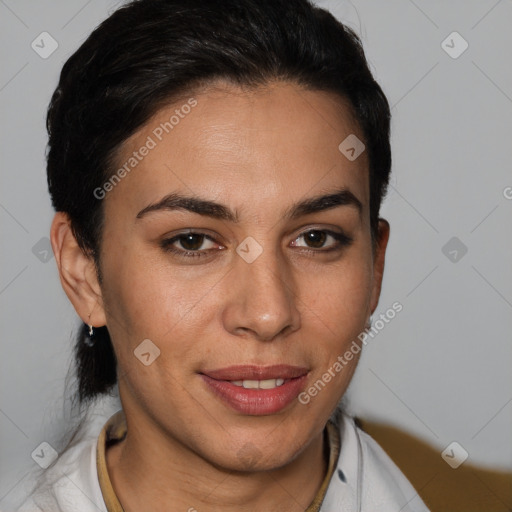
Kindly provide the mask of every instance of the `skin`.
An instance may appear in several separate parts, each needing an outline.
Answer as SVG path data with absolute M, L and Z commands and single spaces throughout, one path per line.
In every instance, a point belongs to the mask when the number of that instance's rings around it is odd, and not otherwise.
M 304 90 L 295 84 L 279 82 L 248 91 L 220 82 L 195 94 L 197 105 L 105 198 L 105 224 L 101 249 L 101 267 L 104 280 L 100 287 L 92 261 L 79 250 L 65 214 L 56 213 L 51 229 L 51 239 L 64 289 L 83 321 L 94 326 L 108 325 L 118 361 L 119 391 L 128 426 L 127 439 L 107 451 L 107 467 L 115 490 L 126 512 L 143 510 L 274 511 L 303 511 L 314 497 L 326 473 L 323 438 L 324 426 L 346 389 L 358 362 L 359 354 L 305 406 L 296 400 L 280 412 L 262 416 L 243 414 L 228 407 L 207 388 L 197 372 L 239 364 L 267 365 L 285 363 L 309 368 L 305 390 L 318 380 L 363 330 L 379 299 L 390 225 L 381 218 L 376 248 L 372 250 L 369 213 L 369 177 L 366 151 L 351 163 L 337 148 L 350 133 L 365 139 L 347 103 L 332 93 Z M 173 191 L 220 202 L 239 214 L 238 224 L 182 210 L 158 210 L 136 220 L 136 213 Z M 349 189 L 362 203 L 362 211 L 348 204 L 288 220 L 282 214 L 296 202 L 341 189 Z M 159 243 L 190 228 L 214 237 L 214 241 L 195 242 L 204 257 L 185 258 L 163 250 Z M 125 141 L 117 158 L 120 167 L 161 122 L 167 120 L 185 101 L 161 109 L 146 125 Z M 310 245 L 304 235 L 312 230 L 342 231 L 354 240 L 342 248 L 328 235 L 319 245 Z M 161 350 L 160 356 L 146 367 L 132 353 L 143 339 L 150 339 Z M 250 235 L 264 250 L 254 262 L 248 263 L 235 252 L 238 245 Z M 255 454 L 251 461 L 240 455 L 245 449 Z M 172 247 L 186 250 L 178 240 Z

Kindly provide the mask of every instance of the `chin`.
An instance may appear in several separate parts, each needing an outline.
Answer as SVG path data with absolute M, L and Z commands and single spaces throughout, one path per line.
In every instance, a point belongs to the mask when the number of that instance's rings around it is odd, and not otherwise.
M 304 443 L 285 445 L 281 442 L 261 445 L 257 445 L 256 442 L 248 441 L 235 446 L 232 442 L 226 452 L 224 449 L 217 459 L 217 464 L 227 470 L 241 472 L 255 472 L 276 470 L 292 462 L 301 452 L 305 447 Z

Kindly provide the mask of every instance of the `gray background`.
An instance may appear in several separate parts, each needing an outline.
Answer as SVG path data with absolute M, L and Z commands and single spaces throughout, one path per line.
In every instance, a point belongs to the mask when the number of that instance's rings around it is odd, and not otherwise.
M 440 451 L 455 440 L 467 450 L 471 463 L 497 469 L 512 469 L 512 340 L 512 239 L 511 235 L 512 195 L 511 149 L 512 121 L 512 35 L 512 1 L 494 1 L 331 0 L 318 2 L 350 25 L 361 35 L 371 67 L 392 105 L 393 178 L 382 212 L 392 228 L 381 300 L 376 318 L 398 300 L 404 308 L 367 346 L 349 393 L 352 413 L 391 424 L 426 441 Z M 97 0 L 52 1 L 0 0 L 1 60 L 0 92 L 2 169 L 0 195 L 0 220 L 2 232 L 0 279 L 1 348 L 0 373 L 0 508 L 10 510 L 35 464 L 30 454 L 44 440 L 55 446 L 68 426 L 69 403 L 64 401 L 67 371 L 71 361 L 71 340 L 78 318 L 61 288 L 53 254 L 45 252 L 53 213 L 47 191 L 44 156 L 46 140 L 45 111 L 62 65 L 97 24 L 120 3 Z M 44 60 L 30 46 L 44 30 L 58 42 L 58 49 Z M 440 44 L 455 30 L 469 43 L 469 48 L 455 59 Z M 115 400 L 97 413 L 99 424 L 116 405 Z M 447 39 L 452 53 L 461 51 L 461 40 Z M 459 240 L 442 250 L 453 236 Z

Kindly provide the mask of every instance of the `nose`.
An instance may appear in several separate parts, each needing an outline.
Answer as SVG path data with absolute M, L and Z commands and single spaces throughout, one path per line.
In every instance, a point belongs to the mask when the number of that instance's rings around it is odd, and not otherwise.
M 239 257 L 235 260 L 234 267 L 230 275 L 229 292 L 223 313 L 224 328 L 233 335 L 249 337 L 263 341 L 271 341 L 280 336 L 285 336 L 300 328 L 300 314 L 296 306 L 297 299 L 295 286 L 286 262 L 279 258 L 275 251 L 265 250 L 254 262 L 248 263 Z

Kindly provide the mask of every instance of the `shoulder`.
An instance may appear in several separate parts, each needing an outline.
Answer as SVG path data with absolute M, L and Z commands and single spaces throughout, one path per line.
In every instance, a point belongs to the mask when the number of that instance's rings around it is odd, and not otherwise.
M 321 510 L 341 509 L 354 510 L 361 510 L 362 512 L 396 510 L 403 512 L 428 512 L 428 509 L 410 483 L 400 470 L 375 440 L 357 426 L 352 417 L 342 413 L 338 418 L 337 425 L 339 429 L 341 446 L 336 468 L 332 478 Z
M 33 486 L 31 493 L 21 505 L 16 512 L 37 512 L 41 511 L 64 512 L 79 510 L 83 512 L 107 512 L 104 503 L 98 481 L 96 465 L 96 453 L 97 439 L 93 437 L 88 437 L 62 453 L 52 465 L 48 467 Z

